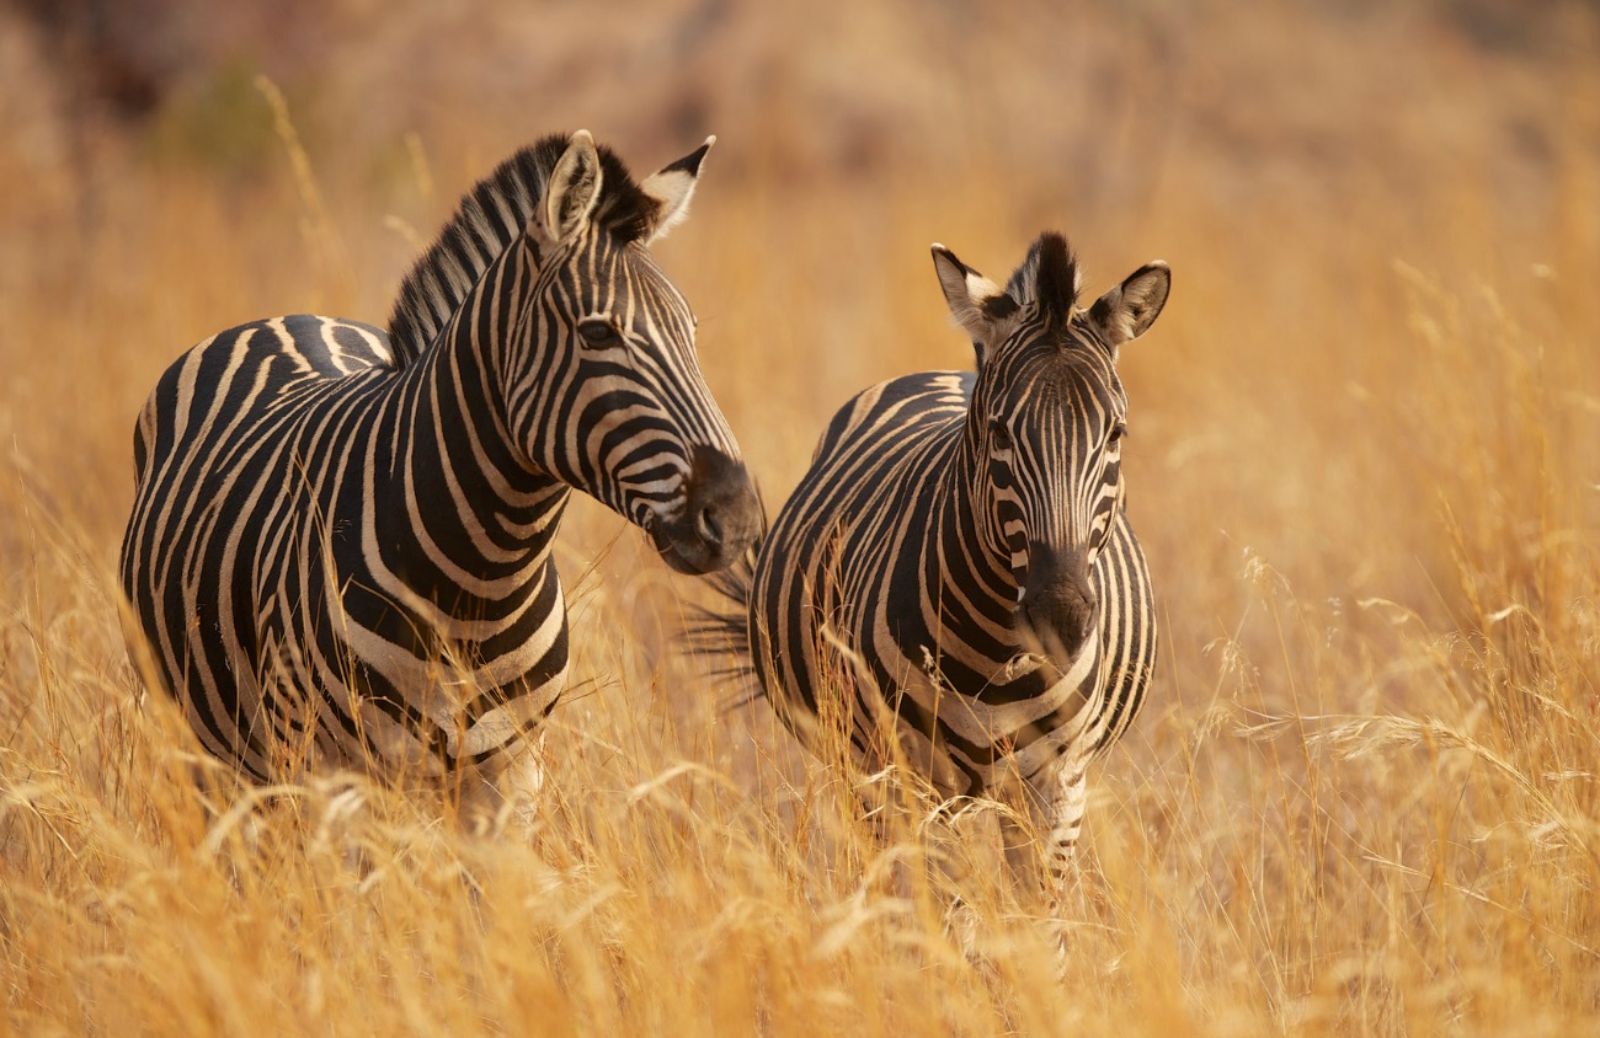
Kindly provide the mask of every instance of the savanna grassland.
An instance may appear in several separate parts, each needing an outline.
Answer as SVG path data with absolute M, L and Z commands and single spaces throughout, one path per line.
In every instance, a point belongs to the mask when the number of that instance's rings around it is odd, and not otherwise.
M 0 1031 L 22 1034 L 503 1033 L 1600 1034 L 1600 15 L 1592 4 L 1456 2 L 1222 5 L 765 5 L 668 3 L 653 9 L 291 2 L 257 13 L 139 0 L 94 18 L 30 3 L 0 11 Z M 132 417 L 165 364 L 210 332 L 260 315 L 311 310 L 382 322 L 403 270 L 470 183 L 521 142 L 584 125 L 644 172 L 718 133 L 693 217 L 656 251 L 699 314 L 702 364 L 773 507 L 793 488 L 827 415 L 861 385 L 911 369 L 966 366 L 971 350 L 948 324 L 926 249 L 936 239 L 998 278 L 1045 226 L 1071 236 L 1096 294 L 1148 258 L 1172 263 L 1175 291 L 1152 334 L 1127 349 L 1129 507 L 1157 581 L 1162 659 L 1144 715 L 1094 773 L 1081 888 L 1066 908 L 1063 962 L 1039 895 L 1009 882 L 990 803 L 950 821 L 908 793 L 884 842 L 860 818 L 854 777 L 803 756 L 769 715 L 679 652 L 679 628 L 705 588 L 664 568 L 635 529 L 587 502 L 568 513 L 561 558 L 576 630 L 573 690 L 553 719 L 548 797 L 535 831 L 464 829 L 440 800 L 341 777 L 253 790 L 210 768 L 162 696 L 145 694 L 123 648 L 113 563 L 132 490 Z M 945 925 L 954 888 L 976 917 L 971 955 Z

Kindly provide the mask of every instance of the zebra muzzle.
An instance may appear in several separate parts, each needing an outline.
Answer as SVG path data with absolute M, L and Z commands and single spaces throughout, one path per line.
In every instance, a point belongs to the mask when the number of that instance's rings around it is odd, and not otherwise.
M 1028 572 L 1017 614 L 1019 632 L 1026 648 L 1047 658 L 1064 672 L 1070 669 L 1098 627 L 1099 605 L 1089 580 L 1084 552 L 1074 550 L 1054 550 L 1034 543 L 1030 548 Z
M 761 506 L 744 465 L 715 448 L 699 445 L 693 450 L 691 472 L 686 484 L 685 502 L 676 519 L 654 525 L 650 531 L 655 547 L 669 566 L 682 573 L 703 574 L 726 568 L 746 552 L 760 528 Z

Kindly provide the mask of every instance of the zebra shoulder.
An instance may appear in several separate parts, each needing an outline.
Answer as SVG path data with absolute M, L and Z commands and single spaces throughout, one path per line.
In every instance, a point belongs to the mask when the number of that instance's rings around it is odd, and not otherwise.
M 970 398 L 974 376 L 971 372 L 929 371 L 904 375 L 875 384 L 850 398 L 833 416 L 813 452 L 813 463 L 858 436 L 876 436 L 919 423 L 934 413 L 964 411 Z

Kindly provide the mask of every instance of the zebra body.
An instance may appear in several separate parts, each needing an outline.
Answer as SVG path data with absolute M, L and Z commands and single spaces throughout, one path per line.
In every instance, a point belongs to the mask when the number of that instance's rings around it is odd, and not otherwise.
M 1124 513 L 1119 449 L 1127 402 L 1113 363 L 1120 344 L 1144 332 L 1165 301 L 1170 279 L 1164 263 L 1144 267 L 1085 311 L 1076 307 L 1077 270 L 1063 238 L 1045 234 L 1004 291 L 936 245 L 934 262 L 953 313 L 975 342 L 977 373 L 929 372 L 889 380 L 854 397 L 830 422 L 800 483 L 761 544 L 747 583 L 727 574 L 719 583 L 749 607 L 732 625 L 777 712 L 804 742 L 817 739 L 819 717 L 842 725 L 859 760 L 880 764 L 889 753 L 880 734 L 885 717 L 905 759 L 946 795 L 976 795 L 1017 777 L 1031 790 L 1050 830 L 1049 865 L 1062 873 L 1082 820 L 1086 765 L 1125 731 L 1141 704 L 1156 656 L 1152 592 L 1143 554 Z
M 814 717 L 828 678 L 861 679 L 854 662 L 831 655 L 824 627 L 870 667 L 869 680 L 901 722 L 902 748 L 946 794 L 975 795 L 995 787 L 1009 771 L 1030 782 L 1070 750 L 1087 757 L 1118 736 L 1137 707 L 1153 658 L 1150 589 L 1142 553 L 1126 518 L 1118 515 L 1108 544 L 1089 576 L 1106 613 L 1095 654 L 1082 653 L 1066 675 L 1007 628 L 1018 599 L 998 586 L 1002 576 L 965 550 L 962 441 L 975 376 L 967 372 L 927 372 L 893 379 L 862 392 L 836 415 L 818 446 L 816 459 L 794 494 L 808 506 L 780 511 L 763 549 L 755 581 L 753 628 L 759 658 L 770 661 L 774 702 Z M 876 707 L 864 703 L 851 716 L 851 741 L 864 753 L 876 736 Z
M 643 246 L 683 214 L 706 148 L 635 185 L 617 159 L 582 132 L 525 148 L 466 196 L 454 221 L 408 279 L 389 329 L 306 315 L 253 322 L 214 336 L 187 352 L 164 373 L 135 427 L 136 498 L 122 549 L 122 580 L 155 676 L 178 697 L 206 749 L 259 780 L 325 765 L 374 765 L 382 772 L 446 776 L 463 767 L 499 791 L 531 791 L 540 782 L 533 734 L 562 691 L 569 650 L 565 606 L 551 548 L 572 489 L 583 489 L 649 532 L 668 563 L 698 573 L 726 565 L 751 542 L 759 509 L 730 434 L 695 365 L 692 314 Z

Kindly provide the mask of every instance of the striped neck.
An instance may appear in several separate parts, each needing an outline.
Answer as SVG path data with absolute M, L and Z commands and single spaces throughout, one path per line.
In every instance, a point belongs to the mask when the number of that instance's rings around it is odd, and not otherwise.
M 514 580 L 548 558 L 571 489 L 548 476 L 529 469 L 507 430 L 501 358 L 518 327 L 538 274 L 530 248 L 521 240 L 505 250 L 489 266 L 432 345 L 399 372 L 385 405 L 392 453 L 386 470 L 390 478 L 376 488 L 381 521 L 398 544 L 414 539 L 431 566 L 419 566 L 407 579 L 419 593 L 446 593 L 462 584 Z

